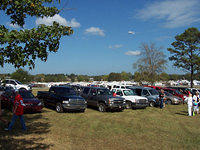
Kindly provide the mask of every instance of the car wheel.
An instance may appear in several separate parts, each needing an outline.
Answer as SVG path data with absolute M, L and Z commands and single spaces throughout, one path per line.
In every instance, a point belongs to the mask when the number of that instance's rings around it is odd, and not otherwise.
M 85 109 L 81 109 L 80 112 L 83 113 L 85 112 Z
M 172 101 L 171 100 L 167 100 L 167 104 L 170 105 L 172 104 Z
M 132 108 L 132 104 L 129 100 L 127 103 L 126 101 L 126 109 L 131 109 Z
M 101 103 L 100 103 L 98 107 L 98 110 L 101 112 L 105 112 L 106 111 L 105 104 Z
M 149 104 L 150 107 L 154 107 L 155 106 L 155 102 L 151 101 Z
M 62 103 L 57 103 L 56 106 L 56 110 L 58 113 L 62 113 L 63 112 L 63 108 L 61 104 Z

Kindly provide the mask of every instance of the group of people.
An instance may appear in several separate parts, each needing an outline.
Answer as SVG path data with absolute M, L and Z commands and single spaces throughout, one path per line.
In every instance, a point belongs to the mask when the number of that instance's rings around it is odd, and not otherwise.
M 16 90 L 15 94 L 16 93 L 13 106 L 13 116 L 11 122 L 9 122 L 2 117 L 1 101 L 0 99 L 0 121 L 1 121 L 9 127 L 5 128 L 6 131 L 10 131 L 12 128 L 14 124 L 16 119 L 19 118 L 22 126 L 22 130 L 25 131 L 26 131 L 26 127 L 23 115 L 24 111 L 24 109 L 23 109 L 25 105 L 23 102 L 23 99 L 17 90 Z
M 187 100 L 188 106 L 188 114 L 189 116 L 193 116 L 196 114 L 194 113 L 199 114 L 199 109 L 200 99 L 199 94 L 197 91 L 196 93 L 193 97 L 191 93 L 190 92 Z

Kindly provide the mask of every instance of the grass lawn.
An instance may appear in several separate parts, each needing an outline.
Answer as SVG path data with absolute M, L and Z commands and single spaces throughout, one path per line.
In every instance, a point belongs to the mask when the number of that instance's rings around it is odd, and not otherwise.
M 165 109 L 153 108 L 148 107 L 147 109 L 130 110 L 125 110 L 122 112 L 115 112 L 101 113 L 94 109 L 89 108 L 83 113 L 57 113 L 54 109 L 44 108 L 42 113 L 28 114 L 24 114 L 28 131 L 26 132 L 21 131 L 21 127 L 19 121 L 15 124 L 14 129 L 10 132 L 5 131 L 4 132 L 2 122 L 0 128 L 0 149 L 4 149 L 8 150 L 13 149 L 47 149 L 64 150 L 62 149 L 71 150 L 101 150 L 106 149 L 110 150 L 153 149 L 200 149 L 199 142 L 200 144 L 200 114 L 193 117 L 187 117 L 187 105 L 168 105 Z M 10 120 L 12 115 L 11 113 L 6 111 L 4 117 Z

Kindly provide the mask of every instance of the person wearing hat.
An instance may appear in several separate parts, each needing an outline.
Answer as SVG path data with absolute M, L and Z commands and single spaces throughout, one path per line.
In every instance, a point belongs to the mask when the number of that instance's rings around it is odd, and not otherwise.
M 198 114 L 199 114 L 199 105 L 198 107 L 199 103 L 199 93 L 197 91 L 193 97 L 193 102 L 194 108 L 193 109 L 195 110 L 192 110 Z
M 188 116 L 192 116 L 192 112 L 193 102 L 193 98 L 191 93 L 190 92 L 187 99 L 188 109 Z
M 19 93 L 19 91 L 17 90 L 15 91 L 16 95 L 14 100 L 13 109 L 13 116 L 11 122 L 8 127 L 9 128 L 5 128 L 5 130 L 11 130 L 14 124 L 16 119 L 19 118 L 22 126 L 22 128 L 25 132 L 26 130 L 26 126 L 24 121 L 23 112 L 24 114 L 24 109 L 23 109 L 25 105 L 23 102 L 23 99 Z

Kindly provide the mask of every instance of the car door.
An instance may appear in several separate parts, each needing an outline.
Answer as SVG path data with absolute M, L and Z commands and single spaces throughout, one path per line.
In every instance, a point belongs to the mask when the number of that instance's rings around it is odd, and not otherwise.
M 89 95 L 88 100 L 91 106 L 97 106 L 97 101 L 98 99 L 97 96 L 98 98 L 97 93 L 97 89 L 95 88 L 91 88 Z
M 49 91 L 49 93 L 46 100 L 47 100 L 48 105 L 54 106 L 55 105 L 56 97 L 56 88 L 51 88 Z

